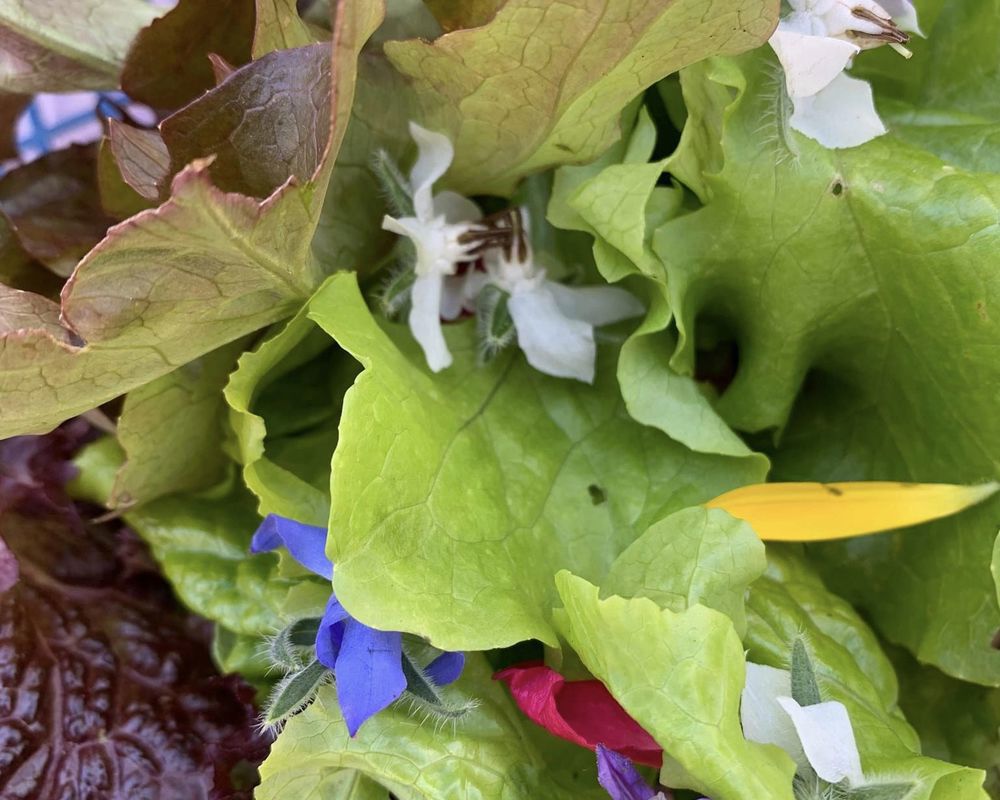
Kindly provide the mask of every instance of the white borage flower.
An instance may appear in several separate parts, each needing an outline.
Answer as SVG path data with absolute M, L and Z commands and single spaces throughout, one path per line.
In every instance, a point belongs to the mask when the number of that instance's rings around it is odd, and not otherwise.
M 596 357 L 594 328 L 641 315 L 645 308 L 632 294 L 618 287 L 606 286 L 571 287 L 549 280 L 544 269 L 537 265 L 527 235 L 517 237 L 509 252 L 501 248 L 486 254 L 487 280 L 509 294 L 507 307 L 514 325 L 518 344 L 531 366 L 545 374 L 594 383 Z
M 870 0 L 789 0 L 793 12 L 782 19 L 769 41 L 784 69 L 786 89 L 794 107 L 790 120 L 791 127 L 830 148 L 847 148 L 862 144 L 885 133 L 886 129 L 875 108 L 869 83 L 843 74 L 861 50 L 888 44 L 909 55 L 902 45 L 909 40 L 903 29 L 919 33 L 916 12 L 910 0 L 887 0 L 881 4 Z
M 382 228 L 411 239 L 416 249 L 415 279 L 411 292 L 411 306 L 408 323 L 414 337 L 422 347 L 429 367 L 435 373 L 451 365 L 452 357 L 441 330 L 442 298 L 447 278 L 455 274 L 459 263 L 476 260 L 477 241 L 468 241 L 465 235 L 478 229 L 475 223 L 482 217 L 480 209 L 469 199 L 451 191 L 433 192 L 433 184 L 446 173 L 454 157 L 454 149 L 447 136 L 427 130 L 411 121 L 410 132 L 418 147 L 418 157 L 410 172 L 409 179 L 415 216 L 398 218 L 384 216 Z
M 776 745 L 790 755 L 800 771 L 813 770 L 819 778 L 833 785 L 845 781 L 850 786 L 860 786 L 865 781 L 852 725 L 846 707 L 841 703 L 833 700 L 803 707 L 792 698 L 791 672 L 748 662 L 745 687 L 741 699 L 741 721 L 746 739 L 759 743 Z

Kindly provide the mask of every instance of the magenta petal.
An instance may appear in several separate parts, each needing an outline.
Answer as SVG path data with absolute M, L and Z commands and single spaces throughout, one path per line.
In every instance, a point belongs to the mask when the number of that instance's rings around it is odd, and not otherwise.
M 337 696 L 349 733 L 353 737 L 365 721 L 394 702 L 403 692 L 407 685 L 402 666 L 402 639 L 400 633 L 374 630 L 353 619 L 344 622 L 344 632 L 335 668 Z
M 656 742 L 618 703 L 603 684 L 596 680 L 568 682 L 557 672 L 541 664 L 533 663 L 510 667 L 496 674 L 493 678 L 506 682 L 518 706 L 532 721 L 559 737 L 593 750 L 600 744 L 624 755 L 632 760 L 649 766 L 660 767 L 662 763 L 662 749 Z

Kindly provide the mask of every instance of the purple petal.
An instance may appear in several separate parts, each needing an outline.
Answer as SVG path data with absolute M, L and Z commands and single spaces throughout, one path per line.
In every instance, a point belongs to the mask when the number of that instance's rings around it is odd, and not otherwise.
M 654 797 L 655 791 L 646 783 L 630 760 L 616 752 L 598 744 L 596 748 L 598 767 L 598 778 L 601 785 L 609 794 L 613 800 L 649 800 Z
M 325 528 L 307 525 L 278 515 L 270 514 L 264 520 L 252 538 L 250 550 L 253 554 L 270 551 L 284 545 L 298 562 L 307 569 L 331 581 L 333 574 L 333 564 L 325 555 L 327 532 Z
M 337 599 L 335 595 L 331 595 L 318 628 L 315 646 L 317 659 L 325 666 L 331 670 L 335 669 L 337 658 L 341 649 L 345 626 L 344 621 L 349 619 L 349 615 Z
M 407 687 L 402 667 L 402 641 L 400 632 L 377 631 L 353 619 L 346 622 L 335 670 L 337 696 L 349 733 L 353 737 L 364 722 L 396 700 Z
M 448 685 L 458 679 L 465 665 L 465 657 L 463 652 L 445 652 L 430 663 L 425 670 L 429 678 L 438 686 Z

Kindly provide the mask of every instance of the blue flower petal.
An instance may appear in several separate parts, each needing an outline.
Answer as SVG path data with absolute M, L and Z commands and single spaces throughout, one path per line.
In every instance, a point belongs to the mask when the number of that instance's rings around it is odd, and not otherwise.
M 345 626 L 344 621 L 349 619 L 349 615 L 337 599 L 335 595 L 331 595 L 317 631 L 315 646 L 317 660 L 329 669 L 334 670 L 336 666 L 336 661 L 341 648 Z
M 301 565 L 324 578 L 332 581 L 333 571 L 333 564 L 325 555 L 327 532 L 325 528 L 307 525 L 278 515 L 270 514 L 264 520 L 254 535 L 251 542 L 251 553 L 270 552 L 283 544 Z
M 616 752 L 598 744 L 596 748 L 598 767 L 598 778 L 601 785 L 609 794 L 613 800 L 649 800 L 654 797 L 655 791 L 644 780 L 629 759 Z
M 402 638 L 400 632 L 385 632 L 372 629 L 353 619 L 346 622 L 335 670 L 337 696 L 349 733 L 353 737 L 364 722 L 396 700 L 407 687 L 402 667 Z
M 465 665 L 465 654 L 460 652 L 445 652 L 434 660 L 426 667 L 425 671 L 429 678 L 438 686 L 448 685 L 458 679 Z

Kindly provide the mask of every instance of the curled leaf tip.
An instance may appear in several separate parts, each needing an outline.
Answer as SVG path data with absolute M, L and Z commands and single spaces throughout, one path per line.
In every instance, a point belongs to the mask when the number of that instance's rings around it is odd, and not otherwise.
M 952 515 L 981 502 L 996 493 L 1000 485 L 996 482 L 970 486 L 959 485 L 867 481 L 838 483 L 770 483 L 745 486 L 726 493 L 707 503 L 707 507 L 721 509 L 749 523 L 761 539 L 767 541 L 820 541 L 847 538 L 906 527 Z

